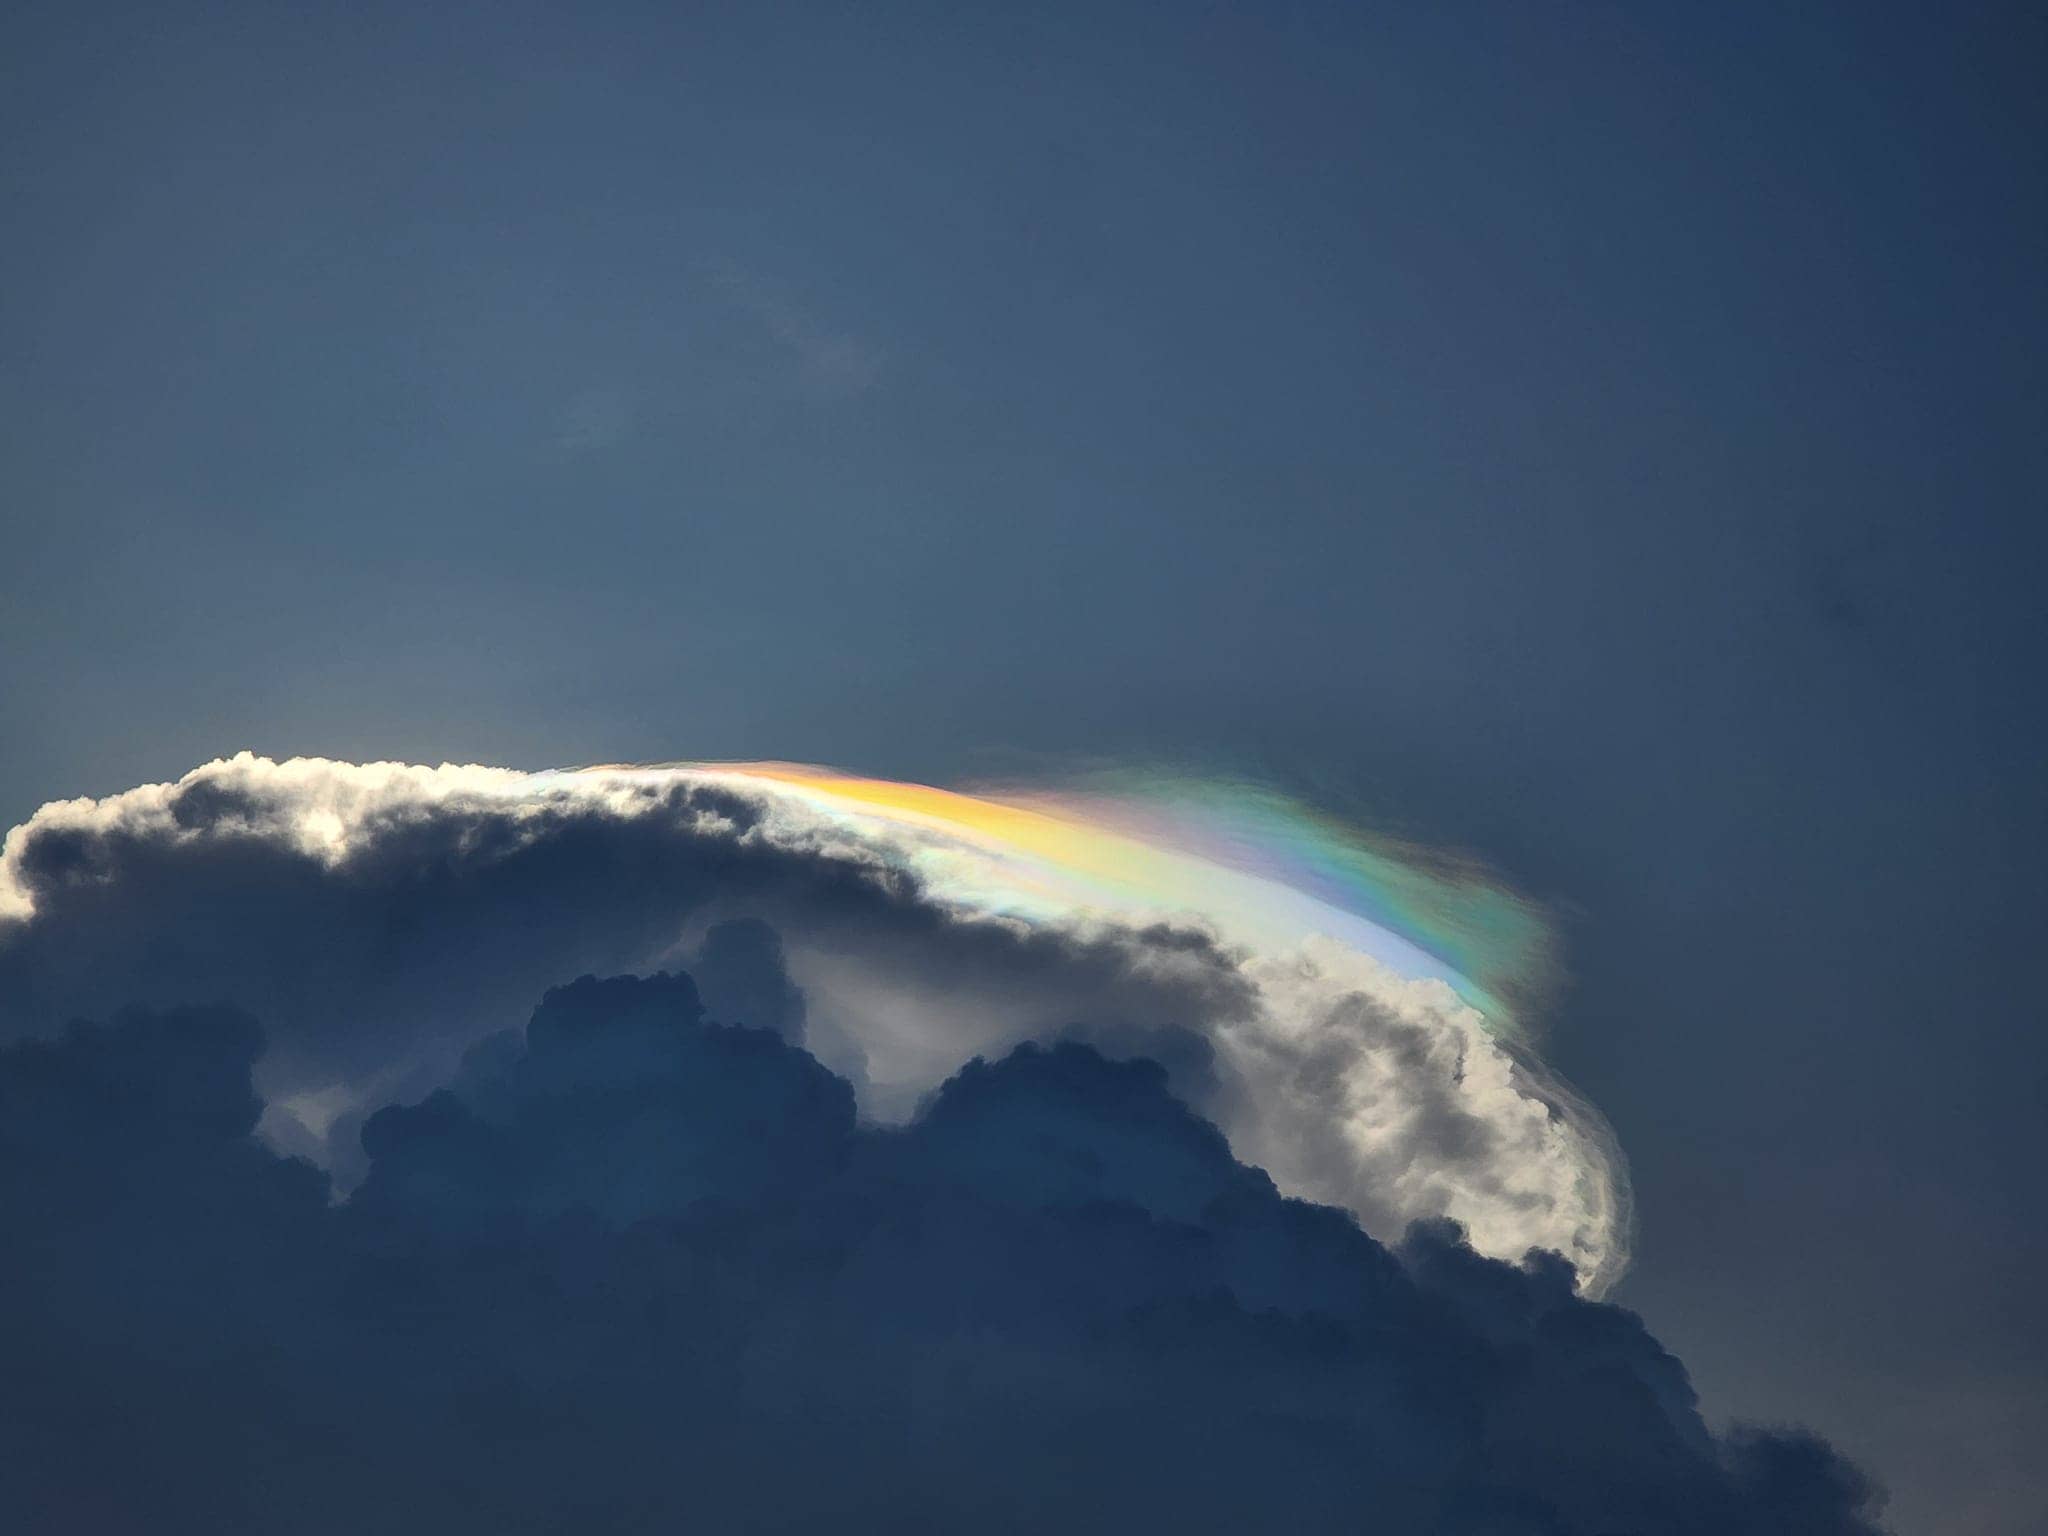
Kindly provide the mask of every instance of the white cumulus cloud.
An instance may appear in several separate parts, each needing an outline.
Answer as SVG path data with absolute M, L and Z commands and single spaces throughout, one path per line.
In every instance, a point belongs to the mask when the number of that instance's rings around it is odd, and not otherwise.
M 1482 1252 L 1512 1260 L 1534 1247 L 1562 1252 L 1597 1293 L 1626 1266 L 1629 1213 L 1624 1165 L 1601 1118 L 1523 1048 L 1497 1038 L 1445 982 L 1412 979 L 1327 936 L 1265 949 L 1246 942 L 1228 912 L 1187 911 L 1162 924 L 1117 919 L 1095 911 L 990 910 L 986 859 L 960 889 L 948 889 L 945 832 L 892 824 L 887 815 L 830 814 L 770 783 L 690 767 L 531 773 L 481 766 L 276 762 L 247 754 L 105 799 L 54 802 L 8 834 L 0 858 L 0 1036 L 40 1033 L 130 1004 L 230 1000 L 259 1015 L 273 1038 L 260 1080 L 293 1144 L 345 1165 L 354 1105 L 435 1087 L 478 1039 L 522 1020 L 542 989 L 584 973 L 687 968 L 706 929 L 727 917 L 761 917 L 782 933 L 792 977 L 807 993 L 805 1045 L 854 1082 L 870 1117 L 899 1118 L 965 1061 L 1031 1038 L 1075 1037 L 1164 1061 L 1178 1090 L 1290 1193 L 1348 1207 L 1374 1235 L 1395 1239 L 1412 1219 L 1450 1216 Z

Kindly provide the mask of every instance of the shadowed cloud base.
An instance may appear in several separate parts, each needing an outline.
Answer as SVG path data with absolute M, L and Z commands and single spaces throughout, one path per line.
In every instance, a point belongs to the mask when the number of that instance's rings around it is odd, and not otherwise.
M 526 1027 L 474 1044 L 449 1088 L 371 1113 L 360 1131 L 368 1175 L 341 1201 L 319 1169 L 256 1142 L 259 1025 L 232 1008 L 136 1011 L 0 1049 L 0 1230 L 13 1257 L 0 1275 L 0 1525 L 28 1532 L 397 1532 L 1366 1530 L 1451 1536 L 1614 1536 L 1615 1532 L 1869 1534 L 1870 1489 L 1820 1441 L 1799 1433 L 1706 1431 L 1683 1370 L 1628 1312 L 1580 1298 L 1556 1257 L 1510 1266 L 1475 1255 L 1448 1223 L 1420 1223 L 1390 1250 L 1337 1210 L 1287 1199 L 1168 1091 L 1165 1070 L 1068 1042 L 968 1063 L 902 1128 L 863 1126 L 850 1085 L 775 1031 L 712 1022 L 687 976 L 583 980 L 548 993 Z M 773 933 L 747 928 L 706 947 L 720 995 L 788 1007 Z

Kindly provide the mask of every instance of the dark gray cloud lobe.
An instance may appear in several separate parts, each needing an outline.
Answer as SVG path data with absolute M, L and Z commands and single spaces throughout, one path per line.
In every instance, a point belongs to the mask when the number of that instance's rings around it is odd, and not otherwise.
M 776 1032 L 711 1022 L 687 976 L 583 981 L 549 992 L 525 1028 L 478 1044 L 450 1089 L 374 1112 L 361 1129 L 368 1177 L 339 1204 L 319 1171 L 254 1141 L 261 1027 L 234 1008 L 137 1012 L 0 1049 L 0 1227 L 15 1258 L 0 1273 L 0 1523 L 28 1533 L 843 1531 L 1377 1531 L 1455 1536 L 1871 1536 L 1869 1485 L 1811 1435 L 1704 1428 L 1683 1370 L 1626 1311 L 1580 1299 L 1555 1258 L 1512 1267 L 1478 1257 L 1444 1224 L 1423 1224 L 1390 1251 L 1341 1212 L 1287 1199 L 1168 1091 L 1162 1068 L 1067 1043 L 968 1064 L 906 1129 L 862 1128 L 850 1087 Z

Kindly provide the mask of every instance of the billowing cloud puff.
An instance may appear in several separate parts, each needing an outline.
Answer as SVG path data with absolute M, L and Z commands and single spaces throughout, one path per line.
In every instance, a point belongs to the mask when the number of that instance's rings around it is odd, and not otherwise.
M 1419 1218 L 1455 1219 L 1481 1253 L 1515 1261 L 1534 1247 L 1562 1254 L 1594 1295 L 1626 1264 L 1626 1175 L 1602 1121 L 1506 1030 L 1501 982 L 1460 933 L 1508 927 L 1497 907 L 1460 926 L 1427 916 L 1467 898 L 1394 858 L 1349 876 L 1395 917 L 1160 834 L 1024 799 L 998 803 L 778 769 L 687 767 L 531 774 L 491 768 L 266 760 L 243 754 L 164 785 L 47 806 L 8 835 L 0 865 L 0 1031 L 31 1036 L 132 1004 L 233 1003 L 265 1019 L 273 1042 L 258 1077 L 272 1144 L 316 1157 L 348 1185 L 361 1170 L 357 1133 L 368 1108 L 445 1084 L 463 1052 L 545 988 L 584 972 L 640 972 L 687 964 L 730 1016 L 778 1029 L 852 1083 L 867 1118 L 898 1122 L 965 1061 L 1028 1041 L 1075 1039 L 1165 1064 L 1173 1085 L 1287 1192 L 1343 1206 L 1388 1240 Z
M 901 1129 L 862 1124 L 850 1085 L 776 1032 L 711 1022 L 687 976 L 579 980 L 547 995 L 524 1029 L 491 1033 L 469 1050 L 449 1086 L 362 1123 L 367 1172 L 344 1201 L 309 1162 L 281 1157 L 256 1139 L 258 1023 L 229 1007 L 133 1013 L 0 1049 L 0 1441 L 0 1527 L 37 1536 L 86 1532 L 208 1536 L 604 1532 L 1382 1532 L 1432 1536 L 1872 1536 L 1870 1487 L 1819 1440 L 1792 1432 L 1709 1433 L 1682 1369 L 1627 1312 L 1581 1298 L 1555 1256 L 1512 1267 L 1476 1256 L 1448 1223 L 1420 1223 L 1391 1251 L 1337 1210 L 1289 1200 L 1168 1090 L 1165 1069 L 1070 1042 L 968 1063 Z M 757 928 L 711 947 L 747 956 L 740 996 L 777 996 L 772 948 Z

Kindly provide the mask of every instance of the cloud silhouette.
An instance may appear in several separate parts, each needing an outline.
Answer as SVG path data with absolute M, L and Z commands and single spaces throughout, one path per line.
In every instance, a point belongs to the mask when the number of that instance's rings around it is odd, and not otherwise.
M 374 1112 L 361 1129 L 368 1176 L 341 1202 L 318 1170 L 257 1142 L 259 1028 L 232 1008 L 135 1012 L 0 1051 L 0 1429 L 8 1449 L 0 1523 L 23 1532 L 642 1532 L 1287 1530 L 1605 1536 L 1618 1532 L 1868 1536 L 1875 1497 L 1864 1479 L 1812 1436 L 1756 1430 L 1716 1439 L 1700 1421 L 1684 1371 L 1628 1312 L 1583 1299 L 1554 1255 L 1511 1266 L 1475 1255 L 1448 1223 L 1420 1223 L 1391 1251 L 1339 1211 L 1286 1198 L 1168 1089 L 1165 1069 L 1070 1042 L 969 1063 L 903 1128 L 858 1125 L 850 1086 L 776 1031 L 712 1022 L 686 976 L 584 980 L 548 993 L 523 1031 L 489 1036 L 443 1090 Z

